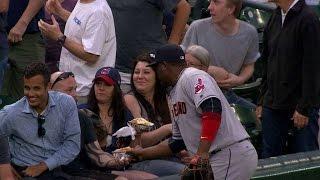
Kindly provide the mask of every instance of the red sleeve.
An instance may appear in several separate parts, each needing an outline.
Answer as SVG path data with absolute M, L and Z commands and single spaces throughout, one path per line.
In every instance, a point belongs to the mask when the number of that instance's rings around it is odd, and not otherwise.
M 218 130 L 220 126 L 221 120 L 221 115 L 220 113 L 210 112 L 204 112 L 202 115 L 202 127 L 201 136 L 201 140 L 206 140 L 211 142 L 214 140 Z

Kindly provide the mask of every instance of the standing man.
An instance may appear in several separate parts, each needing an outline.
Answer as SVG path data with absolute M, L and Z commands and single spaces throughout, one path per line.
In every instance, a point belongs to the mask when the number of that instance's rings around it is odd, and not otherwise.
M 187 68 L 184 53 L 180 46 L 174 45 L 164 45 L 149 56 L 155 60 L 150 66 L 155 66 L 157 74 L 161 83 L 172 87 L 168 95 L 173 128 L 173 134 L 169 141 L 165 141 L 155 146 L 143 149 L 134 149 L 133 153 L 137 155 L 140 160 L 145 159 L 151 159 L 163 156 L 168 156 L 186 149 L 193 155 L 190 164 L 197 164 L 202 158 L 210 161 L 215 180 L 226 179 L 230 180 L 241 179 L 249 179 L 253 174 L 257 165 L 257 154 L 255 149 L 248 139 L 249 137 L 240 122 L 236 117 L 214 79 L 209 75 L 203 71 L 193 68 Z
M 0 136 L 0 179 L 3 180 L 13 180 L 15 179 L 12 173 L 10 163 L 10 158 L 8 150 L 9 149 L 8 144 L 8 142 L 7 137 L 3 136 Z
M 190 12 L 190 7 L 186 0 L 111 0 L 107 0 L 112 10 L 114 16 L 115 22 L 117 42 L 116 68 L 120 71 L 121 79 L 121 88 L 124 93 L 128 92 L 130 89 L 130 77 L 133 70 L 133 62 L 137 56 L 145 52 L 149 52 L 167 43 L 167 38 L 165 32 L 162 27 L 163 17 L 164 12 L 176 9 L 172 30 L 168 42 L 170 43 L 179 44 L 181 39 L 181 35 L 184 31 Z
M 0 93 L 2 88 L 4 77 L 5 71 L 7 67 L 8 53 L 9 49 L 7 41 L 6 28 L 6 18 L 9 5 L 9 0 L 2 0 L 0 3 Z
M 39 26 L 43 34 L 48 38 L 57 41 L 63 46 L 60 58 L 59 71 L 72 71 L 75 75 L 77 86 L 77 95 L 79 104 L 86 103 L 89 92 L 97 69 L 108 66 L 114 67 L 116 52 L 116 40 L 113 16 L 110 8 L 108 4 L 105 0 L 82 0 L 78 1 L 74 9 L 71 13 L 63 8 L 59 0 L 47 0 L 46 7 L 49 12 L 54 14 L 66 21 L 64 35 L 61 31 L 57 22 L 53 16 L 52 17 L 53 24 L 51 25 L 42 21 L 39 22 Z
M 278 7 L 272 15 L 264 31 L 264 48 L 262 58 L 267 64 L 264 78 L 265 83 L 261 92 L 264 94 L 262 114 L 263 149 L 262 156 L 264 158 L 281 155 L 285 152 L 288 139 L 288 131 L 292 129 L 293 135 L 293 139 L 289 145 L 289 152 L 294 153 L 314 150 L 318 149 L 317 140 L 317 136 L 319 127 L 317 123 L 318 111 L 320 100 L 320 63 L 319 59 L 320 55 L 320 23 L 318 18 L 314 12 L 307 6 L 304 0 L 274 0 Z
M 0 112 L 0 136 L 5 135 L 9 137 L 11 159 L 11 163 L 21 176 L 27 177 L 30 176 L 39 179 L 53 179 L 60 174 L 59 166 L 64 165 L 72 161 L 78 155 L 80 148 L 80 130 L 77 107 L 75 102 L 72 97 L 62 93 L 56 92 L 48 92 L 50 85 L 50 73 L 44 63 L 33 63 L 26 67 L 24 74 L 24 97 L 15 103 L 4 107 Z
M 189 28 L 182 43 L 183 48 L 186 49 L 191 45 L 200 45 L 209 51 L 211 60 L 208 72 L 211 75 L 215 78 L 217 66 L 218 67 L 224 68 L 228 74 L 228 78 L 217 82 L 219 86 L 223 91 L 229 103 L 238 104 L 253 109 L 255 105 L 244 99 L 236 95 L 231 89 L 232 88 L 243 84 L 252 76 L 254 69 L 254 63 L 260 56 L 258 44 L 258 34 L 255 28 L 247 23 L 236 18 L 240 12 L 242 5 L 242 0 L 211 0 L 208 8 L 210 11 L 211 17 L 194 21 Z
M 59 70 L 59 64 L 62 47 L 59 43 L 54 40 L 49 39 L 45 38 L 45 62 L 47 66 L 48 66 L 51 73 L 53 73 Z M 77 0 L 61 0 L 61 6 L 65 9 L 71 12 L 75 6 L 77 2 Z M 66 21 L 65 21 L 57 16 L 55 16 L 55 18 L 57 21 L 62 32 L 64 32 Z M 50 24 L 52 24 L 51 15 L 53 14 L 49 13 L 51 12 L 45 11 L 45 16 L 44 21 Z
M 44 1 L 42 0 L 10 0 L 8 12 L 7 17 L 7 22 L 8 42 L 10 43 L 9 54 L 9 58 L 11 63 L 11 67 L 6 70 L 4 84 L 1 91 L 1 95 L 6 95 L 16 100 L 20 99 L 23 95 L 23 71 L 27 65 L 33 62 L 44 62 L 44 44 L 37 23 L 39 19 L 43 17 L 43 11 L 42 9 Z M 1 0 L 2 4 L 3 0 Z

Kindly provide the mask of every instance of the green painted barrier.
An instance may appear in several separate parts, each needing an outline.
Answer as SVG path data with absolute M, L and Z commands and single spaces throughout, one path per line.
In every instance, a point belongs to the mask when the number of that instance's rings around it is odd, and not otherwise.
M 320 151 L 309 151 L 311 152 L 306 152 L 286 155 L 264 159 L 260 159 L 257 170 L 252 178 L 254 180 L 312 180 L 320 180 Z

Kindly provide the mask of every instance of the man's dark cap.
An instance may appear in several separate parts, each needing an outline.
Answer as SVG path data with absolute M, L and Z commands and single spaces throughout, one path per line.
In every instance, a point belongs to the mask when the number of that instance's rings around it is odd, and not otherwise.
M 184 62 L 185 60 L 185 54 L 181 47 L 178 45 L 172 44 L 168 44 L 161 47 L 150 53 L 149 54 L 150 58 L 154 61 L 147 66 L 154 66 L 162 62 Z

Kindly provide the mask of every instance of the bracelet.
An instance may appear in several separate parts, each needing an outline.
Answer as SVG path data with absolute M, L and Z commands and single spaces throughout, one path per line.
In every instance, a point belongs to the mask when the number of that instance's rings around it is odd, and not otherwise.
M 58 37 L 57 41 L 62 47 L 64 45 L 66 38 L 66 36 L 64 35 L 62 35 Z

